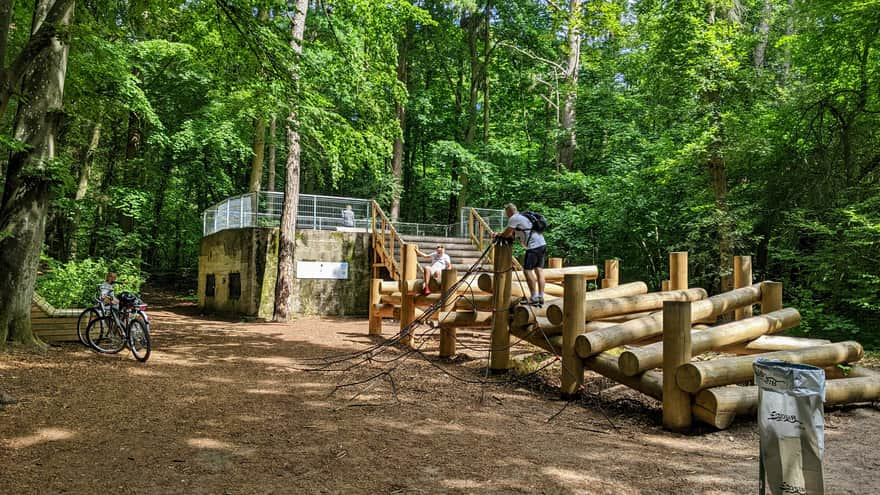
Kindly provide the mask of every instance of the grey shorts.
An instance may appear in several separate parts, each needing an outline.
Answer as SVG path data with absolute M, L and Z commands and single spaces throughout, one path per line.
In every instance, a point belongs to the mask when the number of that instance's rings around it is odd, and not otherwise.
M 545 245 L 532 249 L 526 249 L 525 258 L 523 268 L 525 270 L 531 270 L 537 268 L 543 268 L 546 254 L 546 245 Z

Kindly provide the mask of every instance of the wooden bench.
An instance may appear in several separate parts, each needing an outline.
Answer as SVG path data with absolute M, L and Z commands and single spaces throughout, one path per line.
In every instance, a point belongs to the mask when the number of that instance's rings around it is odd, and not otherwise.
M 79 341 L 76 332 L 77 320 L 83 309 L 56 309 L 35 292 L 31 309 L 31 322 L 33 333 L 43 341 L 49 343 L 72 342 Z

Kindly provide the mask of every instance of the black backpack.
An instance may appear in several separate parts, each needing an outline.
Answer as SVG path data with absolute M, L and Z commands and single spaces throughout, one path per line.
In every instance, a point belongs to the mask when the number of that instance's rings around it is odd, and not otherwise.
M 523 211 L 521 214 L 527 219 L 529 220 L 532 225 L 531 231 L 539 234 L 545 232 L 548 228 L 548 223 L 545 217 L 541 214 L 537 212 L 531 211 Z

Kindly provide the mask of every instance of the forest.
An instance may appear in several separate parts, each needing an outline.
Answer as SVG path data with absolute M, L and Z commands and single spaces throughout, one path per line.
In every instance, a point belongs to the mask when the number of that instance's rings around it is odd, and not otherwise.
M 829 338 L 856 337 L 871 350 L 880 346 L 880 59 L 880 0 L 293 0 L 287 1 L 209 0 L 3 0 L 0 13 L 0 342 L 25 335 L 15 314 L 29 303 L 34 287 L 74 303 L 79 281 L 113 268 L 135 285 L 150 279 L 194 288 L 202 210 L 224 198 L 259 189 L 376 199 L 394 220 L 452 224 L 463 206 L 499 208 L 508 201 L 541 212 L 549 219 L 548 252 L 573 264 L 599 264 L 608 257 L 621 259 L 621 278 L 661 284 L 669 251 L 688 250 L 693 284 L 715 292 L 730 287 L 733 255 L 752 254 L 756 279 L 782 280 L 786 299 L 803 312 L 802 333 Z

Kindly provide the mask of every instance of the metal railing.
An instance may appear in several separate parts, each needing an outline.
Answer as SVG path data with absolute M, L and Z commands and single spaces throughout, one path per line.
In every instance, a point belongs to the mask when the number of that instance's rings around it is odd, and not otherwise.
M 208 235 L 222 230 L 257 227 L 278 227 L 280 223 L 284 194 L 280 192 L 261 191 L 257 193 L 249 193 L 229 198 L 210 207 L 203 212 L 203 234 Z M 371 202 L 365 199 L 301 194 L 298 200 L 297 222 L 295 227 L 303 229 L 368 231 L 370 227 L 371 209 Z M 351 213 L 345 212 L 351 206 Z
M 467 236 L 475 247 L 481 252 L 489 246 L 493 241 L 496 232 L 492 228 L 488 222 L 480 215 L 480 209 L 472 208 L 467 208 L 467 213 L 468 217 L 467 224 Z M 512 263 L 515 270 L 522 271 L 522 266 L 514 256 Z M 494 213 L 494 212 L 501 211 L 502 218 L 505 218 L 503 210 L 482 210 Z M 494 247 L 489 254 L 490 261 L 494 261 Z M 503 219 L 501 225 L 497 230 L 502 231 L 506 228 Z
M 210 207 L 203 212 L 203 236 L 227 229 L 279 226 L 283 203 L 284 192 L 277 192 L 262 191 L 257 193 L 248 193 L 228 198 Z M 371 231 L 372 201 L 358 198 L 354 198 L 301 194 L 298 202 L 297 229 Z M 459 224 L 432 224 L 409 222 L 390 222 L 400 235 L 434 236 L 447 237 L 467 237 L 468 207 L 461 211 Z M 503 210 L 476 209 L 493 225 L 504 226 Z M 351 214 L 343 213 L 351 205 Z

